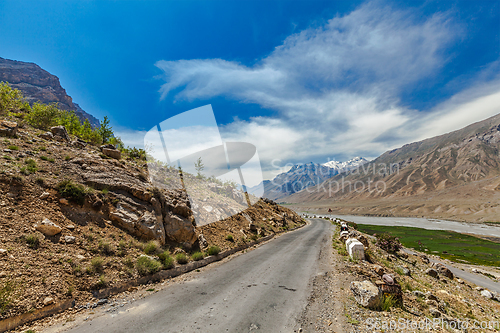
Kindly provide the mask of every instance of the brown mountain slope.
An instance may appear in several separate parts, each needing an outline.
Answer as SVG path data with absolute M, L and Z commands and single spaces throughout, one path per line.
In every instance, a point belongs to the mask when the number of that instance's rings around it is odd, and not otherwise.
M 304 190 L 284 199 L 285 202 L 300 203 L 299 207 L 330 208 L 340 213 L 367 214 L 395 216 L 424 216 L 462 220 L 479 221 L 499 220 L 500 186 L 500 114 L 482 121 L 472 124 L 462 129 L 436 137 L 413 143 L 385 153 L 370 163 L 347 174 L 340 174 L 315 187 Z
M 30 63 L 5 59 L 0 57 L 0 81 L 8 82 L 12 88 L 16 88 L 22 92 L 26 100 L 31 104 L 35 102 L 39 102 L 47 104 L 52 103 L 58 103 L 59 107 L 65 110 L 74 111 L 81 120 L 88 119 L 92 126 L 97 127 L 99 123 L 98 119 L 87 113 L 77 104 L 73 102 L 71 97 L 67 94 L 65 90 L 60 84 L 58 77 L 49 73 L 34 63 Z

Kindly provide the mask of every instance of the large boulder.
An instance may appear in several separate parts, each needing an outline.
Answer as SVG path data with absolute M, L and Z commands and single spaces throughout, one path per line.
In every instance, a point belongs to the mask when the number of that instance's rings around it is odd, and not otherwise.
M 493 298 L 493 294 L 490 291 L 486 290 L 482 290 L 481 293 L 482 296 L 488 298 L 488 299 L 492 299 Z
M 51 127 L 51 132 L 56 140 L 61 141 L 70 142 L 71 140 L 69 135 L 65 127 L 61 125 L 59 126 L 57 126 Z
M 171 213 L 165 215 L 164 220 L 164 227 L 166 236 L 172 240 L 179 243 L 188 243 L 192 245 L 197 240 L 197 236 L 193 225 L 191 221 L 187 219 L 181 217 Z
M 103 154 L 109 157 L 119 160 L 121 157 L 121 153 L 119 150 L 115 149 L 103 148 L 102 151 Z
M 12 122 L 4 120 L 0 120 L 0 136 L 5 136 L 12 137 L 16 136 L 18 128 L 18 124 L 16 122 Z
M 42 233 L 47 236 L 53 236 L 61 232 L 63 229 L 45 217 L 41 222 L 34 224 L 34 228 Z
M 366 280 L 361 282 L 356 281 L 352 282 L 350 288 L 353 293 L 355 298 L 358 303 L 364 307 L 375 309 L 379 308 L 381 304 L 383 296 L 378 287 L 370 281 Z
M 110 218 L 117 226 L 142 239 L 154 240 L 158 240 L 161 245 L 165 244 L 165 232 L 162 221 L 155 216 L 154 212 L 145 211 L 140 217 L 135 212 L 131 211 L 119 205 L 116 210 L 110 212 Z
M 427 269 L 425 273 L 430 276 L 436 278 L 438 277 L 438 273 L 435 269 L 431 268 L 430 268 L 428 269 Z
M 431 267 L 432 267 L 440 274 L 449 278 L 449 279 L 453 279 L 454 277 L 453 273 L 444 265 L 440 263 L 433 263 Z

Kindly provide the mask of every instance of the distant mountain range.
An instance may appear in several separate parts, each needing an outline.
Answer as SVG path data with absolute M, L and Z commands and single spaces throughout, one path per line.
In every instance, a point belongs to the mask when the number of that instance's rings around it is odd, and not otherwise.
M 420 216 L 471 221 L 500 221 L 500 114 L 470 125 L 462 129 L 439 136 L 405 145 L 400 148 L 386 152 L 373 161 L 345 174 L 335 176 L 312 188 L 291 194 L 281 200 L 296 204 L 303 209 L 322 210 L 331 209 L 336 213 L 390 216 Z
M 282 198 L 305 189 L 321 183 L 326 180 L 340 173 L 355 169 L 369 161 L 361 157 L 356 157 L 348 161 L 344 162 L 330 161 L 323 164 L 314 163 L 296 164 L 289 171 L 277 175 L 273 180 L 265 180 L 262 184 L 249 189 L 251 194 L 263 185 L 264 187 L 264 197 L 274 200 Z
M 36 64 L 6 59 L 0 57 L 0 81 L 8 82 L 12 87 L 20 90 L 23 94 L 26 100 L 31 104 L 35 102 L 50 103 L 57 102 L 60 108 L 69 111 L 74 111 L 81 121 L 88 119 L 93 127 L 99 127 L 99 120 L 81 109 L 79 105 L 73 102 L 72 99 L 61 85 L 58 77 L 44 70 Z

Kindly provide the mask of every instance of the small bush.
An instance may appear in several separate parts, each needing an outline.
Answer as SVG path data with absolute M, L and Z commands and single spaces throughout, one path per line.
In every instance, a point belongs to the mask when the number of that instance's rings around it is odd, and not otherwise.
M 38 185 L 43 186 L 45 186 L 45 180 L 42 178 L 40 177 L 35 180 L 35 181 Z
M 56 188 L 61 196 L 75 202 L 79 204 L 83 204 L 86 193 L 85 187 L 83 185 L 75 183 L 71 180 L 67 179 L 62 181 L 57 184 Z
M 150 241 L 144 246 L 144 252 L 147 254 L 155 254 L 159 248 L 160 246 L 158 242 L 154 240 Z
M 192 254 L 192 258 L 194 261 L 198 261 L 203 259 L 204 257 L 203 253 L 199 252 L 196 252 Z
M 14 145 L 10 145 L 9 147 L 8 145 L 8 149 L 15 151 L 18 151 L 19 149 L 19 147 Z
M 39 157 L 41 158 L 39 159 L 46 161 L 48 160 L 48 157 L 43 155 Z
M 71 160 L 71 156 L 70 155 L 66 155 L 64 159 L 66 160 L 64 161 L 67 161 Z
M 124 259 L 123 262 L 124 265 L 130 268 L 133 268 L 134 267 L 134 263 L 131 257 L 128 257 Z
M 102 258 L 100 257 L 94 257 L 91 261 L 91 266 L 92 272 L 102 272 L 104 264 L 104 262 Z
M 382 311 L 389 311 L 391 307 L 392 307 L 397 304 L 398 301 L 397 298 L 391 295 L 387 296 L 384 296 L 381 306 Z
M 7 280 L 4 284 L 0 289 L 0 314 L 4 314 L 5 312 L 10 306 L 13 300 L 14 296 L 16 292 L 16 287 L 17 287 L 15 282 L 11 280 Z
M 31 108 L 31 112 L 29 112 L 25 119 L 30 125 L 38 129 L 47 130 L 51 127 L 57 125 L 57 118 L 61 112 L 58 108 L 56 104 L 49 104 L 49 105 L 38 103 L 34 103 Z
M 26 235 L 25 240 L 29 248 L 36 249 L 40 246 L 40 239 L 38 235 L 36 234 L 31 234 L 27 236 Z
M 227 235 L 226 238 L 227 241 L 234 242 L 234 237 L 231 235 Z
M 38 170 L 36 162 L 32 159 L 27 159 L 25 162 L 27 170 L 30 174 L 32 173 L 36 173 Z
M 99 277 L 99 280 L 96 285 L 97 288 L 101 288 L 105 287 L 108 283 L 108 282 L 104 274 Z
M 153 274 L 157 272 L 161 269 L 161 263 L 147 256 L 142 256 L 137 260 L 136 265 L 137 272 L 141 275 Z
M 46 151 L 48 149 L 44 146 L 42 146 L 38 148 L 40 149 L 38 150 L 42 151 Z
M 99 240 L 98 248 L 101 253 L 106 255 L 110 255 L 114 253 L 114 250 L 112 244 L 109 243 L 102 240 L 100 242 Z
M 377 241 L 376 245 L 382 249 L 390 253 L 395 253 L 400 250 L 402 246 L 398 238 L 389 234 L 385 233 L 380 235 L 375 235 L 377 239 Z
M 160 261 L 162 262 L 164 268 L 167 269 L 172 268 L 174 265 L 174 258 L 171 256 L 169 251 L 165 251 L 159 254 Z
M 188 258 L 185 254 L 181 252 L 182 253 L 178 253 L 175 257 L 176 261 L 180 264 L 185 264 L 189 262 Z
M 220 252 L 220 248 L 217 246 L 210 246 L 207 251 L 207 254 L 211 256 L 214 255 L 218 255 Z

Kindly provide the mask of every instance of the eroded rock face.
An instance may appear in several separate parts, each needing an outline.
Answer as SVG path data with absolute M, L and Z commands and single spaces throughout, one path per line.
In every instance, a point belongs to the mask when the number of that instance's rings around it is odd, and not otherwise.
M 359 304 L 365 307 L 373 309 L 380 307 L 382 300 L 382 294 L 377 286 L 370 281 L 366 280 L 361 282 L 356 281 L 352 282 L 350 288 L 353 293 L 356 300 Z
M 53 236 L 61 232 L 63 229 L 45 217 L 41 222 L 37 223 L 34 225 L 35 229 L 47 236 Z
M 12 122 L 3 120 L 0 120 L 0 136 L 3 136 L 12 137 L 16 136 L 18 128 L 18 124 L 16 122 Z
M 103 154 L 112 158 L 119 160 L 121 157 L 121 153 L 119 150 L 113 149 L 103 148 L 102 150 Z
M 159 222 L 154 212 L 145 211 L 142 215 L 139 215 L 135 212 L 120 205 L 119 204 L 115 211 L 110 212 L 110 219 L 120 227 L 132 234 L 143 239 L 152 240 L 158 240 L 161 245 L 165 244 L 165 232 L 162 221 Z
M 179 243 L 188 243 L 192 245 L 197 239 L 197 238 L 193 224 L 190 220 L 181 217 L 170 213 L 164 216 L 164 222 L 165 232 L 168 237 L 173 240 Z

